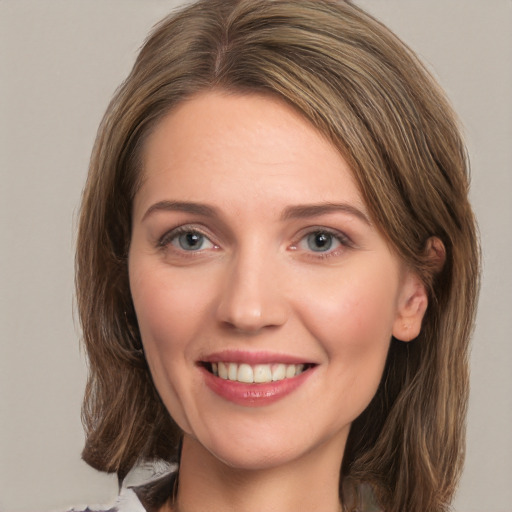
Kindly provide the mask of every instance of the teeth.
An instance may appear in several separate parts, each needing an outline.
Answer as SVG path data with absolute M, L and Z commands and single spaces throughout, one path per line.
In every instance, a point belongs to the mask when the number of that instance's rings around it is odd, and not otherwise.
M 218 365 L 218 376 L 223 379 L 228 379 L 228 369 L 225 363 L 221 362 L 219 362 Z
M 286 368 L 286 378 L 290 378 L 295 376 L 296 372 L 296 368 L 295 365 L 288 365 Z
M 253 369 L 250 365 L 246 364 L 241 364 L 238 369 L 238 370 L 237 378 L 231 380 L 237 380 L 240 382 L 246 383 L 250 383 L 254 382 L 254 374 Z M 232 365 L 236 366 L 233 362 Z
M 305 369 L 305 364 L 259 364 L 252 366 L 248 364 L 244 363 L 239 364 L 231 362 L 219 362 L 211 364 L 211 369 L 213 374 L 225 380 L 237 381 L 244 383 L 266 383 L 278 381 L 300 375 Z
M 238 368 L 237 364 L 233 363 L 229 363 L 228 368 L 228 379 L 231 380 L 237 380 L 238 372 Z
M 272 370 L 272 380 L 275 381 L 283 380 L 286 376 L 286 365 L 284 364 L 277 364 Z
M 272 381 L 272 373 L 270 365 L 259 364 L 255 366 L 253 370 L 254 378 L 254 382 L 259 383 L 266 383 Z

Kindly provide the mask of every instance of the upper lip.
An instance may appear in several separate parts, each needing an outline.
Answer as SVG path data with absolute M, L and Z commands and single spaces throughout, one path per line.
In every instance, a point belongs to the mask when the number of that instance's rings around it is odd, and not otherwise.
M 213 353 L 212 353 L 201 359 L 200 362 L 206 363 L 225 362 L 230 362 L 239 364 L 244 363 L 252 365 L 259 364 L 277 364 L 281 363 L 286 364 L 314 364 L 312 361 L 296 356 L 288 354 L 283 354 L 274 352 L 260 351 L 255 352 L 251 351 L 233 350 L 225 350 Z

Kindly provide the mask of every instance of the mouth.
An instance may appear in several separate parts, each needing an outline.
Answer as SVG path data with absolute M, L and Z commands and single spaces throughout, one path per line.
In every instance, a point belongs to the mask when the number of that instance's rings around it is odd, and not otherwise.
M 220 379 L 247 384 L 265 384 L 282 381 L 296 377 L 313 368 L 315 365 L 311 363 L 290 364 L 282 363 L 254 364 L 230 362 L 228 361 L 218 361 L 214 362 L 201 362 L 200 365 L 206 369 L 211 374 Z
M 235 350 L 225 350 L 200 359 L 197 363 L 204 377 L 204 382 L 215 394 L 232 403 L 246 407 L 253 407 L 266 406 L 284 398 L 303 386 L 312 376 L 319 364 L 303 360 L 293 355 L 268 352 L 255 352 Z

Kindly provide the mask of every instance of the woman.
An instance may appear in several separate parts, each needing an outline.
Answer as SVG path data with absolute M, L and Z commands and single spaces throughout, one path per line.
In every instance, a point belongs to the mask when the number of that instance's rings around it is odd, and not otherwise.
M 478 250 L 473 216 L 469 205 L 466 155 L 453 114 L 442 93 L 416 58 L 389 30 L 347 1 L 247 1 L 205 0 L 192 5 L 160 23 L 144 45 L 132 71 L 111 102 L 99 130 L 82 204 L 77 253 L 78 304 L 91 370 L 83 409 L 87 434 L 83 458 L 96 469 L 117 473 L 120 480 L 140 461 L 159 460 L 179 463 L 176 472 L 134 491 L 147 510 L 323 510 L 442 511 L 448 507 L 461 469 L 468 381 L 467 350 L 478 289 Z

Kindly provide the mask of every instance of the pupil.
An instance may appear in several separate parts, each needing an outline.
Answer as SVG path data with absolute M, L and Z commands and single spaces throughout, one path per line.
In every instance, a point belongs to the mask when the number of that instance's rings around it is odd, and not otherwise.
M 314 251 L 323 251 L 327 250 L 331 247 L 332 243 L 332 236 L 327 233 L 320 232 L 314 233 L 308 236 L 308 244 L 310 249 Z
M 190 232 L 180 236 L 179 241 L 182 248 L 186 250 L 196 250 L 200 247 L 202 240 L 202 235 L 196 233 Z

